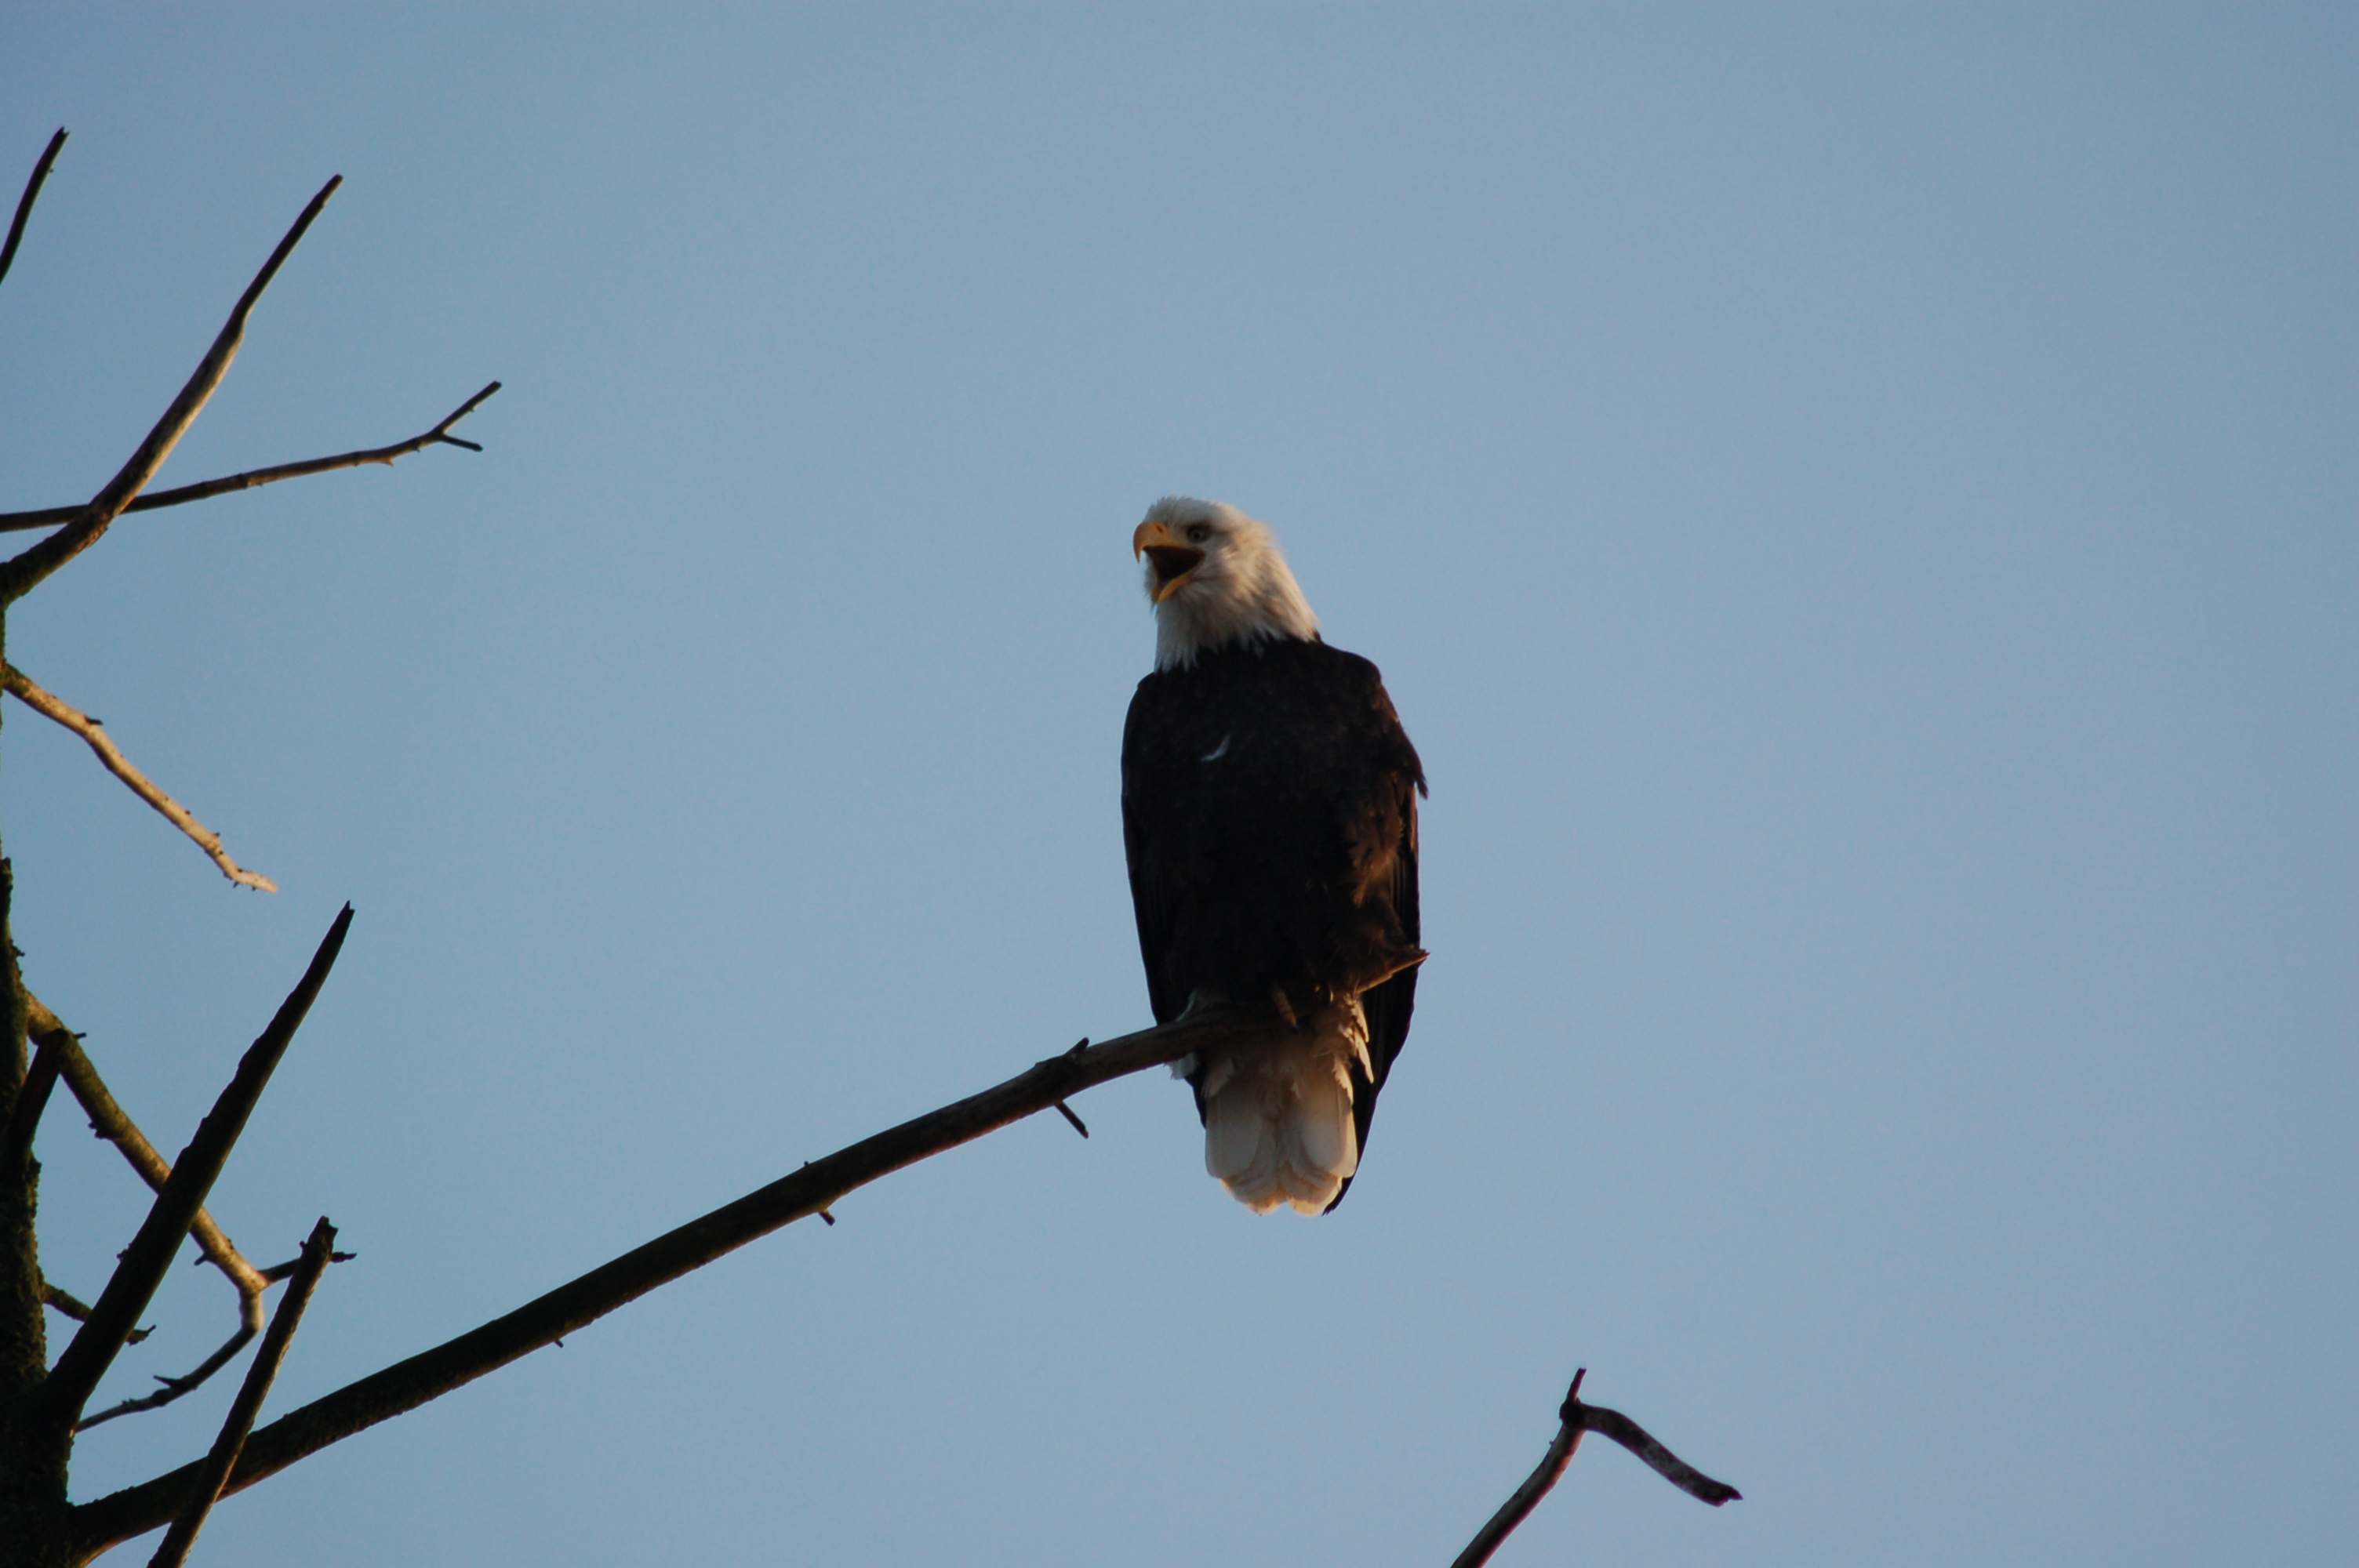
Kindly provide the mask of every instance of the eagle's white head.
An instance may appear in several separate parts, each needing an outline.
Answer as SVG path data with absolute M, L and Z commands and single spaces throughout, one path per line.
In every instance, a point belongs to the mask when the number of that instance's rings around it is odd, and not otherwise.
M 1182 496 L 1169 496 L 1156 503 L 1133 535 L 1134 557 L 1146 557 L 1146 589 L 1157 619 L 1157 669 L 1191 666 L 1198 654 L 1228 645 L 1277 638 L 1312 639 L 1319 624 L 1267 526 L 1230 505 Z

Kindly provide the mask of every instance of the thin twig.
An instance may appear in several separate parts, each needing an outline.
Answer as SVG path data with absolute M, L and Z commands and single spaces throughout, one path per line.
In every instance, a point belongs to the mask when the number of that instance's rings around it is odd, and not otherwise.
M 18 203 L 4 244 L 0 244 L 0 279 L 4 279 L 15 258 L 31 211 L 68 135 L 65 128 L 60 127 L 54 134 L 36 165 Z
M 237 1070 L 195 1132 L 82 1328 L 52 1367 L 48 1378 L 27 1400 L 31 1430 L 71 1427 L 158 1289 L 274 1071 L 328 976 L 351 923 L 353 910 L 347 903 L 338 916 L 301 979 L 263 1033 L 242 1056 Z
M 252 470 L 168 490 L 141 494 L 122 509 L 125 514 L 187 503 L 281 481 L 373 463 L 390 465 L 397 459 L 435 444 L 448 444 L 478 452 L 484 449 L 477 443 L 448 435 L 449 430 L 502 387 L 495 380 L 429 430 L 405 441 L 382 447 Z M 0 514 L 0 532 L 27 530 L 71 521 L 85 509 L 82 505 L 71 505 Z
M 489 1323 L 302 1406 L 254 1433 L 224 1493 L 254 1484 L 335 1443 L 419 1406 L 565 1336 L 627 1303 L 760 1237 L 816 1213 L 870 1182 L 1035 1114 L 1097 1085 L 1168 1063 L 1266 1024 L 1261 1019 L 1223 1009 L 1051 1057 L 996 1087 L 859 1141 L 664 1235 Z M 77 1562 L 163 1524 L 179 1511 L 197 1481 L 193 1464 L 73 1509 L 71 1532 Z
M 259 1272 L 265 1281 L 275 1283 L 288 1280 L 301 1267 L 302 1260 L 299 1255 L 296 1259 L 263 1269 Z M 357 1253 L 336 1251 L 330 1254 L 330 1262 L 343 1262 L 352 1260 L 357 1257 Z
M 232 1467 L 237 1460 L 310 1297 L 333 1254 L 334 1227 L 322 1216 L 307 1240 L 290 1282 L 213 1445 L 200 1470 L 197 1486 L 151 1559 L 150 1568 L 178 1568 L 184 1563 Z
M 178 1378 L 151 1374 L 160 1388 L 148 1395 L 125 1400 L 77 1422 L 75 1428 L 77 1433 L 125 1416 L 162 1408 L 196 1390 L 231 1361 L 260 1332 L 262 1295 L 240 1292 L 240 1327 L 196 1368 Z M 300 1267 L 300 1258 L 259 1272 L 266 1281 L 274 1283 L 289 1277 Z M 353 1253 L 332 1253 L 330 1261 L 350 1261 Z M 144 1330 L 126 1343 L 147 1336 Z
M 121 511 L 147 487 L 223 378 L 241 344 L 253 307 L 342 180 L 333 177 L 310 201 L 238 301 L 228 320 L 184 386 L 128 461 L 73 521 L 0 566 L 0 607 L 19 599 L 102 536 Z
M 1685 1465 L 1625 1416 L 1607 1409 L 1582 1404 L 1578 1396 L 1586 1372 L 1584 1368 L 1576 1372 L 1560 1411 L 1560 1427 L 1538 1465 L 1452 1563 L 1452 1568 L 1480 1568 L 1557 1483 L 1568 1466 L 1585 1432 L 1595 1431 L 1631 1450 L 1670 1481 L 1701 1500 L 1716 1507 L 1742 1497 L 1735 1488 L 1704 1476 Z
M 193 1370 L 178 1378 L 150 1374 L 160 1387 L 152 1394 L 126 1400 L 77 1421 L 73 1430 L 78 1433 L 125 1416 L 162 1408 L 196 1390 L 225 1366 L 253 1339 L 259 1329 L 242 1310 L 251 1299 L 254 1317 L 259 1317 L 261 1297 L 241 1298 L 242 1315 L 239 1329 Z
M 89 1306 L 61 1288 L 44 1278 L 41 1286 L 43 1303 L 64 1316 L 78 1322 L 87 1321 L 91 1311 Z M 150 1336 L 152 1329 L 136 1329 L 126 1338 L 126 1344 L 136 1344 Z
M 82 737 L 104 767 L 205 851 L 234 883 L 266 892 L 278 892 L 277 884 L 265 876 L 241 869 L 227 853 L 219 836 L 203 826 L 127 760 L 105 733 L 101 722 L 80 711 L 38 686 L 11 664 L 0 676 L 6 690 L 43 715 Z

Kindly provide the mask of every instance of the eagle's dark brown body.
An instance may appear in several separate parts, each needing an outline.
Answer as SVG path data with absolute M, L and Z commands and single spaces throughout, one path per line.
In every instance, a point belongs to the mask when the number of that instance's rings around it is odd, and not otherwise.
M 1358 997 L 1367 1022 L 1368 1067 L 1352 1064 L 1353 1119 L 1364 1150 L 1375 1102 L 1409 1029 L 1419 950 L 1417 801 L 1425 789 L 1421 766 L 1373 664 L 1313 638 L 1266 638 L 1212 650 L 1140 681 L 1125 727 L 1122 806 L 1131 886 L 1153 1012 L 1158 1022 L 1179 1017 L 1200 989 L 1240 1005 L 1300 1012 Z M 1202 1066 L 1190 1077 L 1204 1112 Z

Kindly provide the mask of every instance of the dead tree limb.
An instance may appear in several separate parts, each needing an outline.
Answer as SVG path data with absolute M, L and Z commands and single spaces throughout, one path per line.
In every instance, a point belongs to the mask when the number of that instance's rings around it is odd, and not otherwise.
M 89 1305 L 45 1279 L 42 1284 L 44 1303 L 75 1322 L 87 1322 L 91 1310 Z M 134 1343 L 146 1336 L 146 1331 L 136 1331 L 130 1342 Z
M 78 1040 L 37 997 L 27 997 L 33 1036 L 46 1045 L 55 1039 L 60 1052 L 61 1076 L 85 1112 L 95 1134 L 115 1144 L 127 1162 L 153 1191 L 160 1192 L 173 1170 L 114 1099 Z M 190 1231 L 205 1260 L 213 1263 L 234 1285 L 258 1292 L 272 1278 L 267 1271 L 255 1269 L 233 1244 L 206 1210 L 200 1208 Z
M 202 1364 L 179 1378 L 157 1376 L 160 1387 L 149 1395 L 125 1400 L 78 1422 L 77 1432 L 126 1415 L 168 1405 L 202 1385 L 264 1329 L 264 1295 L 268 1285 L 288 1276 L 297 1262 L 259 1270 L 245 1259 L 206 1211 L 201 1208 L 190 1230 L 203 1260 L 218 1268 L 238 1295 L 239 1319 L 236 1329 Z M 59 1057 L 60 1069 L 99 1137 L 113 1142 L 148 1186 L 160 1193 L 172 1169 L 111 1095 L 77 1038 L 38 998 L 27 996 L 32 1036 Z M 77 1312 L 60 1307 L 69 1317 L 86 1318 L 87 1309 Z M 125 1343 L 147 1337 L 143 1330 Z
M 1577 1398 L 1586 1371 L 1578 1368 L 1560 1412 L 1560 1427 L 1539 1465 L 1454 1560 L 1451 1568 L 1480 1568 L 1560 1478 L 1578 1448 L 1584 1432 L 1596 1431 L 1628 1449 L 1691 1496 L 1716 1508 L 1741 1496 L 1734 1487 L 1703 1476 L 1684 1464 L 1630 1420 L 1617 1411 L 1584 1404 Z
M 241 1294 L 241 1316 L 238 1329 L 195 1368 L 179 1378 L 153 1375 L 160 1387 L 152 1394 L 126 1400 L 75 1422 L 76 1433 L 125 1416 L 161 1408 L 199 1389 L 237 1355 L 257 1334 L 262 1297 Z
M 332 1257 L 336 1229 L 324 1216 L 319 1219 L 293 1269 L 292 1279 L 213 1445 L 201 1467 L 197 1486 L 152 1558 L 149 1568 L 180 1568 L 244 1446 L 311 1294 Z
M 207 828 L 127 760 L 105 733 L 103 724 L 48 692 L 10 664 L 0 674 L 5 690 L 37 711 L 81 737 L 107 769 L 201 849 L 234 884 L 273 892 L 278 891 L 275 882 L 265 876 L 241 869 L 228 855 L 219 836 Z
M 1527 1518 L 1561 1476 L 1581 1443 L 1585 1428 L 1575 1420 L 1564 1419 L 1539 1465 L 1484 1526 L 1452 1563 L 1452 1568 L 1482 1568 L 1511 1532 Z M 1586 1370 L 1582 1368 L 1577 1371 L 1564 1408 L 1571 1409 Z
M 64 1290 L 45 1279 L 42 1282 L 43 1303 L 76 1322 L 87 1321 L 92 1308 Z M 126 1344 L 137 1344 L 148 1337 L 153 1331 L 148 1329 L 135 1329 L 126 1338 Z
M 0 567 L 0 607 L 16 601 L 102 536 L 113 521 L 148 484 L 223 380 L 241 344 L 253 307 L 342 181 L 337 175 L 315 195 L 246 289 L 214 341 L 175 399 L 124 467 L 71 522 Z
M 295 1410 L 255 1433 L 223 1489 L 225 1494 L 255 1483 L 341 1440 L 415 1408 L 574 1332 L 629 1302 L 793 1221 L 812 1216 L 883 1176 L 1042 1111 L 1093 1087 L 1177 1059 L 1266 1023 L 1225 1010 L 1201 1013 L 1093 1046 L 1085 1042 L 992 1088 L 854 1143 L 632 1250 L 516 1310 Z M 83 1562 L 174 1517 L 199 1481 L 193 1464 L 73 1509 L 70 1528 L 73 1562 Z
M 448 444 L 478 452 L 484 449 L 477 443 L 449 435 L 450 429 L 501 388 L 495 380 L 429 430 L 404 441 L 386 446 L 260 469 L 138 496 L 122 509 L 125 514 L 179 505 L 290 479 L 375 463 L 390 465 L 397 459 L 436 444 Z M 82 505 L 71 505 L 0 514 L 0 532 L 20 531 L 68 522 L 85 510 Z
M 1741 1500 L 1741 1494 L 1733 1487 L 1705 1476 L 1685 1464 L 1627 1417 L 1613 1410 L 1578 1405 L 1576 1400 L 1567 1401 L 1577 1408 L 1585 1429 L 1602 1433 L 1631 1452 L 1677 1487 L 1712 1507 L 1719 1507 L 1731 1500 Z
M 307 971 L 264 1032 L 241 1058 L 237 1070 L 188 1145 L 84 1324 L 38 1387 L 27 1398 L 28 1427 L 71 1428 L 158 1289 L 263 1091 L 332 968 L 353 913 L 347 903 L 317 950 Z
M 35 1055 L 20 1086 L 4 1130 L 0 1130 L 0 1179 L 15 1178 L 30 1152 L 39 1122 L 62 1066 L 64 1055 L 76 1043 L 62 1028 L 46 1032 L 38 1022 L 30 1022 L 28 1035 L 36 1046 Z
M 32 209 L 69 133 L 60 126 L 55 133 L 38 159 L 16 206 L 5 243 L 0 244 L 0 280 L 4 280 L 15 258 Z
M 201 1387 L 262 1332 L 262 1292 L 303 1267 L 301 1259 L 256 1270 L 202 1208 L 188 1229 L 198 1244 L 198 1260 L 215 1266 L 238 1293 L 238 1327 L 206 1358 L 180 1377 L 155 1377 L 161 1388 L 138 1399 L 129 1399 L 75 1422 L 75 1433 L 145 1410 L 158 1410 Z M 36 998 L 29 998 L 34 1036 L 63 1073 L 100 1136 L 115 1146 L 148 1185 L 159 1192 L 173 1172 L 106 1089 L 80 1041 Z M 42 1280 L 42 1300 L 77 1323 L 90 1322 L 90 1308 L 56 1285 Z M 138 1344 L 149 1335 L 143 1327 L 128 1334 L 125 1344 Z M 349 1260 L 350 1252 L 334 1252 L 330 1261 Z

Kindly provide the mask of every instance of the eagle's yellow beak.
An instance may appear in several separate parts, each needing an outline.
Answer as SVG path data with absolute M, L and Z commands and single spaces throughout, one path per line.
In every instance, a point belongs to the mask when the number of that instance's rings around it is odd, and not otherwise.
M 1151 601 L 1159 604 L 1184 585 L 1204 558 L 1204 551 L 1174 541 L 1167 524 L 1151 518 L 1136 528 L 1133 538 L 1134 559 L 1143 554 L 1150 559 L 1154 575 L 1150 589 Z

